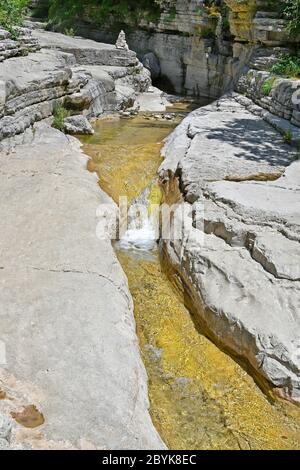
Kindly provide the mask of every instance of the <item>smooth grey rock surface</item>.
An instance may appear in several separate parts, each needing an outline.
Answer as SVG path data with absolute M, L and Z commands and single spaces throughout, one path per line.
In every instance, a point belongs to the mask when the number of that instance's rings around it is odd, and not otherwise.
M 162 175 L 170 170 L 180 173 L 182 189 L 188 201 L 193 202 L 201 195 L 206 182 L 221 180 L 228 178 L 250 180 L 268 174 L 280 175 L 283 170 L 292 160 L 295 154 L 288 145 L 284 145 L 281 135 L 275 132 L 273 128 L 248 110 L 229 95 L 208 106 L 201 108 L 190 114 L 170 137 L 163 151 L 166 158 L 159 171 Z
M 293 281 L 300 281 L 300 265 L 299 261 L 300 257 L 300 245 L 298 241 L 291 240 L 277 232 L 271 233 L 262 233 L 256 237 L 252 252 L 253 258 L 259 262 L 263 267 L 277 278 L 286 279 Z
M 170 104 L 162 91 L 155 87 L 150 87 L 148 91 L 149 92 L 141 93 L 138 95 L 136 100 L 136 104 L 141 112 L 163 112 L 168 108 L 166 107 L 172 105 Z
M 33 448 L 40 446 L 61 448 L 136 449 L 160 449 L 164 446 L 153 426 L 148 411 L 147 378 L 140 355 L 133 313 L 133 306 L 126 279 L 113 250 L 108 234 L 100 241 L 96 236 L 97 219 L 96 210 L 100 203 L 114 203 L 99 189 L 96 176 L 86 170 L 87 157 L 81 153 L 78 141 L 43 124 L 37 126 L 31 135 L 27 132 L 26 143 L 0 155 L 1 170 L 0 199 L 1 228 L 0 261 L 0 339 L 6 346 L 7 365 L 0 372 L 1 385 L 11 397 L 17 386 L 23 400 L 26 389 L 26 404 L 35 404 L 45 417 L 45 424 L 36 430 L 40 436 L 37 440 L 35 430 L 18 431 L 14 438 L 14 444 L 32 444 Z M 7 412 L 20 404 L 20 398 L 0 400 L 0 409 L 7 406 Z
M 136 53 L 127 49 L 116 49 L 115 45 L 101 43 L 94 41 L 77 37 L 71 37 L 63 34 L 40 30 L 33 30 L 32 34 L 39 42 L 43 48 L 55 48 L 74 55 L 78 64 L 83 65 L 125 66 L 124 67 L 137 65 L 138 61 Z
M 211 105 L 195 111 L 189 115 L 167 140 L 163 153 L 165 159 L 160 170 L 160 177 L 167 190 L 172 179 L 178 178 L 181 191 L 191 214 L 192 202 L 202 203 L 205 212 L 197 215 L 193 227 L 191 219 L 181 240 L 164 242 L 164 248 L 172 263 L 187 285 L 202 322 L 217 341 L 248 361 L 255 370 L 269 381 L 283 396 L 300 403 L 300 283 L 299 278 L 300 250 L 300 163 L 297 151 L 284 143 L 281 135 L 258 115 L 250 113 L 239 101 L 235 95 L 229 95 Z

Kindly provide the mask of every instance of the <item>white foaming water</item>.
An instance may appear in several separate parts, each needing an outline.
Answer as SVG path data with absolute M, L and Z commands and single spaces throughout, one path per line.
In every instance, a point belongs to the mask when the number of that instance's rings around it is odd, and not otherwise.
M 142 227 L 138 228 L 129 228 L 119 242 L 119 248 L 128 250 L 133 249 L 144 251 L 149 251 L 154 250 L 157 246 L 157 235 L 155 230 L 149 219 L 146 219 L 143 223 Z
M 129 209 L 127 216 L 128 228 L 117 244 L 120 250 L 140 251 L 142 255 L 146 252 L 151 253 L 157 248 L 157 244 L 159 237 L 159 218 L 157 212 L 154 210 L 149 210 L 150 199 L 149 201 L 151 189 L 153 183 L 151 183 L 135 200 Z

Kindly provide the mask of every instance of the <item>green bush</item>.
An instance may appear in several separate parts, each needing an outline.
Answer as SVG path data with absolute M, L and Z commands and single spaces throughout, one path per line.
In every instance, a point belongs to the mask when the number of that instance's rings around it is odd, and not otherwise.
M 266 5 L 267 9 L 278 12 L 279 16 L 280 16 L 288 21 L 287 29 L 290 35 L 294 36 L 300 34 L 300 0 L 267 0 Z
M 279 75 L 286 76 L 292 78 L 299 78 L 300 76 L 300 54 L 298 53 L 293 53 L 295 54 L 290 54 L 282 55 L 282 56 L 275 65 L 271 68 L 272 73 Z
M 215 39 L 216 35 L 215 36 L 215 31 L 211 28 L 208 28 L 200 30 L 200 34 L 201 38 L 206 39 Z
M 64 129 L 64 121 L 65 119 L 68 115 L 69 114 L 67 110 L 60 104 L 58 104 L 55 108 L 53 114 L 54 118 L 53 120 L 52 127 L 61 131 L 65 130 Z
M 287 26 L 288 32 L 292 35 L 296 35 L 300 34 L 300 0 L 284 0 L 284 8 L 283 13 L 284 17 L 288 20 L 288 28 Z
M 291 144 L 293 139 L 293 135 L 291 131 L 292 130 L 288 130 L 284 133 L 283 138 L 284 142 L 288 144 Z
M 39 2 L 31 8 L 31 15 L 36 18 L 43 19 L 47 19 L 48 17 L 50 5 L 50 0 L 44 0 L 40 2 Z
M 0 9 L 0 26 L 9 31 L 14 35 L 16 35 L 16 26 L 20 26 L 22 23 L 27 10 L 28 0 L 1 0 Z
M 269 96 L 273 88 L 274 83 L 275 81 L 275 77 L 270 77 L 264 82 L 262 87 L 262 91 L 265 96 Z

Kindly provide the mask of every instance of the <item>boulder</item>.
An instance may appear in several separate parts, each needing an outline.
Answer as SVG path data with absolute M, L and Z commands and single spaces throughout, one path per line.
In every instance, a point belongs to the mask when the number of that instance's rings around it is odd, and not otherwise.
M 142 93 L 137 96 L 136 104 L 141 112 L 162 112 L 166 111 L 167 107 L 172 104 L 167 100 L 166 95 L 162 91 L 155 87 L 150 87 L 147 93 Z
M 81 115 L 77 115 L 73 116 L 70 116 L 64 119 L 64 129 L 65 133 L 73 135 L 78 134 L 89 135 L 93 135 L 94 131 L 91 125 L 87 119 L 87 118 Z

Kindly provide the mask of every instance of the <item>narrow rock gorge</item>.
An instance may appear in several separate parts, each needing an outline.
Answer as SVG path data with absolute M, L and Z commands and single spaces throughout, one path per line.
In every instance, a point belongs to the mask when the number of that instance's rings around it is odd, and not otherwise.
M 300 77 L 300 20 L 295 13 L 293 0 L 274 2 L 262 0 L 187 1 L 179 0 L 147 0 L 138 7 L 128 2 L 76 2 L 71 10 L 69 2 L 38 0 L 17 11 L 0 6 L 0 160 L 1 198 L 0 293 L 0 449 L 95 449 L 99 450 L 150 449 L 300 449 Z M 142 225 L 121 233 L 120 220 L 111 221 L 103 207 L 119 215 L 123 196 L 131 207 L 138 203 L 147 216 Z M 164 214 L 157 234 L 153 225 L 153 212 L 161 207 L 169 210 L 172 234 L 177 226 L 183 227 L 180 236 L 165 237 L 163 233 Z

